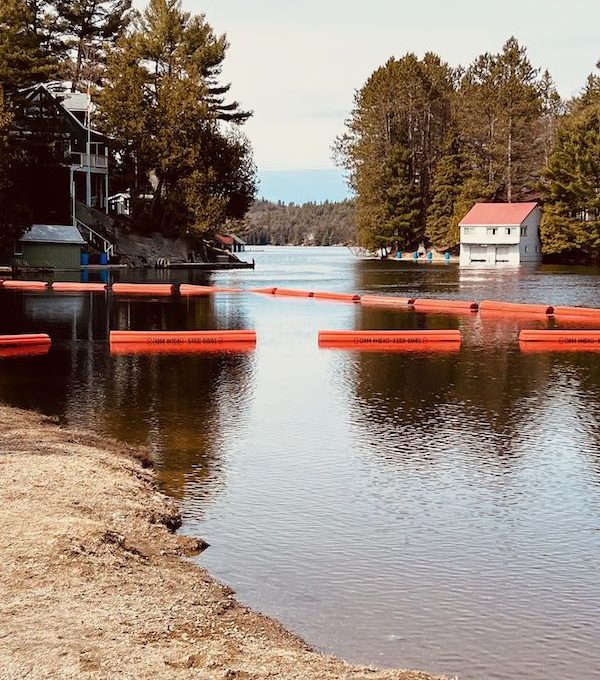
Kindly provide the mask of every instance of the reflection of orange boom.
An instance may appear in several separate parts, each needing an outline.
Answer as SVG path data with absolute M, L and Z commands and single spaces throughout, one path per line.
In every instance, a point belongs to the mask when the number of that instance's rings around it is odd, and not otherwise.
M 48 354 L 50 349 L 50 344 L 44 345 L 34 345 L 15 347 L 8 347 L 0 346 L 0 359 L 7 358 L 11 358 L 31 356 L 40 356 Z
M 191 344 L 169 345 L 162 345 L 155 343 L 116 343 L 112 342 L 110 346 L 111 354 L 118 355 L 136 355 L 140 354 L 151 355 L 167 355 L 208 354 L 235 354 L 251 352 L 255 350 L 255 345 L 249 342 L 229 342 L 218 345 L 205 345 Z
M 447 310 L 448 312 L 463 311 L 477 312 L 479 308 L 478 302 L 457 300 L 427 299 L 421 299 L 419 298 L 414 300 L 413 305 L 417 311 L 425 310 L 426 311 L 429 309 L 437 311 Z

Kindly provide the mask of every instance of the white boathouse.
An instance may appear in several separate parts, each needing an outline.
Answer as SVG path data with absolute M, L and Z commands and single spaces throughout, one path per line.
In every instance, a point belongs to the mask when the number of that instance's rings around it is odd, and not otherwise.
M 541 261 L 542 256 L 539 232 L 541 217 L 541 210 L 537 202 L 525 202 L 521 203 L 477 203 L 460 222 L 460 266 L 517 266 L 522 263 L 535 263 Z

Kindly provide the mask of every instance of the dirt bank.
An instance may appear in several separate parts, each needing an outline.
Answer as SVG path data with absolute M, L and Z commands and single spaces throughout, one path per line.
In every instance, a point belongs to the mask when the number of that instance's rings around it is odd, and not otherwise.
M 94 435 L 62 429 L 42 416 L 0 406 L 0 677 L 4 679 L 71 678 L 158 678 L 241 679 L 267 678 L 432 680 L 430 675 L 415 672 L 377 671 L 356 667 L 317 654 L 275 622 L 246 609 L 235 600 L 232 592 L 181 556 L 198 551 L 199 541 L 172 534 L 180 519 L 176 505 L 156 490 L 153 471 L 144 466 L 144 453 Z

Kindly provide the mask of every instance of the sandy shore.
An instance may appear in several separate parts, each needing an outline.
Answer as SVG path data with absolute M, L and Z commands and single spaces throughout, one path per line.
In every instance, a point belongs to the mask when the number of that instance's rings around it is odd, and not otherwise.
M 8 680 L 20 678 L 181 678 L 250 680 L 256 678 L 358 679 L 433 680 L 425 673 L 361 668 L 318 654 L 274 621 L 249 610 L 236 601 L 231 590 L 215 582 L 206 572 L 182 557 L 199 552 L 202 542 L 173 534 L 180 521 L 176 505 L 157 491 L 153 472 L 144 453 L 95 435 L 63 429 L 42 416 L 0 406 L 0 678 Z

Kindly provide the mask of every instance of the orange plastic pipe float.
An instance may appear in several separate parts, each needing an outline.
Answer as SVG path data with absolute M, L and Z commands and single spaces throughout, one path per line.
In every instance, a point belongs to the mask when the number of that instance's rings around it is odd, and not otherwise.
M 277 287 L 272 290 L 272 294 L 285 296 L 292 297 L 313 297 L 313 292 L 301 290 L 282 288 Z
M 315 292 L 311 295 L 316 299 L 323 299 L 340 301 L 357 303 L 361 301 L 361 296 L 354 294 L 348 294 L 329 292 Z
M 52 343 L 50 337 L 46 334 L 16 334 L 14 335 L 0 335 L 0 347 L 14 347 L 31 346 L 35 345 L 40 346 L 48 346 Z
M 600 330 L 595 331 L 591 330 L 521 330 L 519 337 L 520 343 L 549 343 L 563 347 L 594 348 L 600 348 Z
M 172 295 L 174 288 L 172 284 L 143 284 L 121 283 L 116 283 L 111 287 L 114 294 L 131 294 L 154 295 Z
M 516 303 L 484 300 L 479 305 L 479 310 L 483 312 L 490 311 L 497 311 L 511 313 L 542 315 L 552 315 L 554 312 L 554 307 L 549 305 Z
M 200 347 L 220 346 L 232 343 L 239 343 L 256 345 L 256 331 L 225 330 L 223 331 L 111 331 L 109 336 L 110 344 L 138 344 L 158 346 L 169 346 L 173 347 L 186 345 Z
M 105 292 L 107 289 L 107 285 L 100 283 L 86 283 L 64 282 L 53 282 L 51 288 L 57 292 Z
M 424 308 L 429 308 L 437 310 L 447 309 L 477 312 L 479 308 L 478 302 L 458 300 L 434 299 L 424 299 L 418 298 L 414 300 L 414 305 L 415 309 Z
M 202 295 L 207 295 L 222 292 L 241 292 L 240 289 L 234 288 L 220 287 L 189 284 L 181 284 L 179 288 L 180 294 L 185 296 Z
M 430 345 L 438 345 L 444 343 L 461 343 L 461 333 L 457 330 L 428 330 L 424 331 L 410 330 L 408 331 L 320 331 L 318 337 L 319 347 L 334 347 L 339 348 L 342 344 L 349 348 L 364 347 L 388 347 L 392 348 L 407 347 L 426 347 Z
M 359 301 L 363 304 L 371 305 L 394 306 L 400 306 L 404 307 L 414 304 L 414 298 L 410 298 L 372 295 L 362 295 Z
M 7 289 L 15 289 L 38 290 L 46 290 L 49 284 L 47 282 L 37 281 L 9 280 L 4 280 L 3 287 Z
M 600 309 L 568 306 L 558 306 L 554 308 L 554 315 L 557 317 L 573 317 L 586 318 L 590 320 L 596 319 L 600 324 Z
M 154 342 L 146 343 L 148 342 L 125 343 L 115 342 L 111 343 L 110 348 L 111 353 L 121 355 L 144 354 L 181 354 L 214 353 L 246 353 L 255 350 L 255 344 L 251 342 L 232 342 L 228 341 L 221 344 L 210 345 L 206 344 L 158 344 Z

